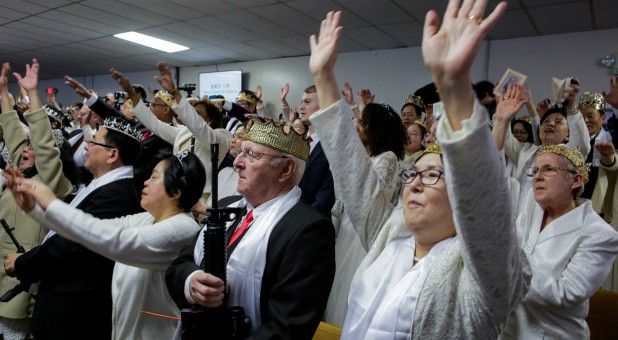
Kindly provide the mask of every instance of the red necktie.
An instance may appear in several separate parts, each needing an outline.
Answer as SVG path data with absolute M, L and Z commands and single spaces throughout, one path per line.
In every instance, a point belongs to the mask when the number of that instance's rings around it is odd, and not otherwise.
M 247 215 L 240 226 L 240 227 L 235 230 L 228 244 L 229 248 L 243 233 L 247 228 L 253 221 L 253 210 L 251 210 Z

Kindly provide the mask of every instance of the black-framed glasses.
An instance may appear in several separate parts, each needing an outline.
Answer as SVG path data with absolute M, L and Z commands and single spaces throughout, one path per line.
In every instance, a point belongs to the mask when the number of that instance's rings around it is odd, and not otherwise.
M 89 145 L 93 144 L 99 146 L 106 148 L 117 148 L 114 146 L 110 145 L 96 142 L 92 140 L 90 141 L 85 142 Z
M 532 177 L 534 177 L 539 171 L 541 175 L 545 177 L 552 177 L 557 176 L 559 171 L 564 171 L 570 173 L 577 173 L 577 172 L 566 168 L 549 166 L 544 166 L 540 168 L 536 167 L 533 167 L 527 168 L 525 172 L 527 176 Z
M 418 175 L 420 179 L 420 182 L 424 185 L 435 185 L 444 174 L 443 170 L 433 169 L 427 169 L 422 171 L 418 171 L 413 169 L 406 169 L 401 171 L 400 176 L 401 179 L 404 184 L 411 184 Z
M 261 160 L 264 156 L 268 156 L 278 158 L 288 158 L 288 156 L 282 155 L 271 154 L 258 152 L 248 148 L 242 148 L 242 147 L 238 149 L 238 155 L 243 154 L 253 159 L 257 160 Z

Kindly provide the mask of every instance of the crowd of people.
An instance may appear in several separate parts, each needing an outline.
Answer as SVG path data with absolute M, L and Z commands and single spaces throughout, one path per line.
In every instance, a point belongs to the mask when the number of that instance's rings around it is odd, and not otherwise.
M 241 91 L 234 102 L 218 96 L 188 98 L 180 92 L 165 61 L 157 63 L 159 90 L 149 94 L 114 67 L 109 71 L 127 98 L 98 94 L 67 75 L 64 80 L 84 101 L 64 108 L 50 93 L 44 106 L 38 92 L 39 62 L 33 58 L 24 75 L 13 73 L 22 91 L 16 102 L 7 89 L 11 66 L 3 63 L 0 78 L 0 188 L 0 217 L 15 230 L 0 231 L 4 265 L 0 273 L 0 294 L 14 293 L 0 303 L 0 332 L 4 339 L 187 339 L 208 338 L 311 339 L 321 320 L 342 328 L 342 339 L 497 339 L 590 338 L 586 319 L 589 299 L 599 289 L 618 291 L 618 152 L 618 120 L 609 107 L 618 108 L 618 77 L 611 78 L 609 92 L 591 93 L 575 78 L 554 79 L 556 97 L 534 104 L 532 89 L 514 82 L 496 92 L 488 80 L 472 84 L 471 67 L 483 39 L 504 13 L 507 4 L 501 2 L 485 16 L 486 0 L 451 0 L 440 20 L 435 10 L 426 13 L 421 52 L 434 81 L 402 99 L 402 110 L 378 102 L 369 88 L 355 92 L 347 81 L 341 89 L 334 75 L 341 35 L 341 12 L 329 12 L 310 41 L 309 69 L 315 84 L 307 84 L 297 109 L 288 103 L 289 82 L 280 89 L 281 114 L 272 118 L 261 101 L 262 88 Z M 13 238 L 26 249 L 21 253 Z

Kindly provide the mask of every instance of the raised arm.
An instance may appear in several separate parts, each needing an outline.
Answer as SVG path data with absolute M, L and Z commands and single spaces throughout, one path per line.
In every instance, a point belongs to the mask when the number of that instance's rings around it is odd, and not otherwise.
M 4 63 L 0 75 L 0 93 L 2 110 L 2 114 L 0 114 L 0 124 L 3 126 L 4 138 L 12 164 L 17 165 L 21 158 L 23 148 L 28 140 L 18 116 L 17 112 L 13 109 L 12 98 L 8 90 L 8 75 L 11 71 L 9 63 Z
M 312 115 L 311 121 L 319 135 L 322 147 L 328 159 L 337 195 L 344 203 L 346 211 L 360 238 L 363 245 L 368 249 L 374 241 L 393 208 L 392 194 L 383 178 L 385 173 L 390 173 L 390 179 L 398 173 L 398 162 L 390 162 L 389 171 L 385 171 L 384 163 L 376 164 L 381 170 L 377 171 L 366 151 L 351 120 L 354 115 L 348 103 L 340 98 L 340 92 L 335 79 L 334 70 L 341 29 L 338 25 L 341 13 L 330 12 L 322 23 L 319 36 L 311 36 L 311 48 L 310 69 L 313 75 L 322 110 Z M 354 164 L 354 171 L 350 173 L 350 164 Z M 342 158 L 342 153 L 347 156 Z
M 499 150 L 504 148 L 505 141 L 510 130 L 510 123 L 517 113 L 522 107 L 524 103 L 520 85 L 516 83 L 509 84 L 506 93 L 503 88 L 500 91 L 500 97 L 497 99 L 498 103 L 494 117 L 494 125 L 492 130 L 492 134 Z
M 482 112 L 472 90 L 470 78 L 470 69 L 481 42 L 505 10 L 506 3 L 500 3 L 489 16 L 483 20 L 486 1 L 465 0 L 459 7 L 459 1 L 450 0 L 440 26 L 436 12 L 430 11 L 426 16 L 422 47 L 424 60 L 431 73 L 445 107 L 446 119 L 441 119 L 438 131 L 438 137 L 444 151 L 447 187 L 458 237 L 464 242 L 461 247 L 465 270 L 472 275 L 488 307 L 503 319 L 507 317 L 521 297 L 522 279 L 520 252 L 516 240 L 510 212 L 511 208 L 507 182 L 504 174 L 505 170 L 496 147 L 485 124 L 486 117 Z M 476 159 L 471 163 L 464 160 Z

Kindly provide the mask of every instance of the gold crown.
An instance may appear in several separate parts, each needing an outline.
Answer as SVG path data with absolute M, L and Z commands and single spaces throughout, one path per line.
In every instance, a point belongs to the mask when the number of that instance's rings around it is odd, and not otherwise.
M 531 125 L 532 125 L 531 120 L 529 116 L 519 116 L 521 117 L 517 117 L 516 116 L 515 121 L 522 121 L 527 123 Z
M 251 93 L 243 90 L 239 92 L 236 98 L 238 100 L 244 100 L 250 103 L 251 104 L 257 104 L 258 100 L 256 96 Z
M 423 127 L 426 131 L 427 130 L 425 125 L 421 120 L 417 120 L 412 123 L 415 124 L 416 124 Z
M 310 146 L 305 134 L 299 134 L 293 129 L 289 129 L 287 132 L 283 130 L 284 125 L 280 125 L 271 120 L 265 123 L 263 123 L 254 118 L 249 121 L 247 125 L 244 140 L 255 142 L 295 156 L 308 162 Z
M 418 159 L 419 159 L 425 155 L 428 154 L 435 154 L 442 155 L 443 153 L 438 141 L 434 141 L 436 142 L 431 143 L 428 147 L 424 149 Z
M 424 108 L 424 103 L 421 97 L 413 94 L 410 94 L 407 98 L 404 104 L 411 104 L 418 107 L 422 109 Z
M 205 95 L 200 99 L 196 101 L 191 105 L 195 106 L 201 104 L 203 104 L 207 106 L 211 105 L 215 107 L 220 112 L 222 112 L 222 109 L 223 101 L 219 101 L 215 102 L 210 100 L 208 95 Z
M 601 93 L 596 93 L 584 92 L 580 99 L 579 104 L 579 108 L 586 107 L 592 107 L 604 113 L 606 105 L 605 100 Z
M 590 163 L 585 163 L 585 160 L 581 157 L 581 153 L 579 147 L 570 148 L 563 144 L 559 145 L 548 144 L 537 151 L 536 154 L 539 155 L 546 153 L 553 153 L 562 156 L 566 158 L 577 168 L 579 173 L 583 176 L 584 184 L 588 182 L 589 178 Z
M 158 98 L 162 100 L 168 107 L 172 108 L 174 103 L 174 99 L 172 95 L 169 92 L 165 91 L 158 91 L 154 96 L 154 98 Z

